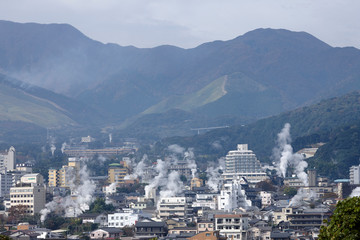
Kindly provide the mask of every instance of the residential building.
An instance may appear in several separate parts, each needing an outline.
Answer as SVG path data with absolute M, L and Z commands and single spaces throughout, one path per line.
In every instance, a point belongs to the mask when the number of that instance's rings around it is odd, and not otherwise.
M 272 194 L 268 192 L 264 191 L 260 191 L 260 193 L 261 203 L 262 207 L 266 207 L 271 205 L 272 203 Z
M 193 201 L 192 206 L 194 208 L 207 208 L 215 210 L 217 208 L 216 199 L 218 194 L 210 193 L 197 193 L 195 197 L 195 201 Z
M 178 163 L 176 164 L 171 165 L 168 169 L 169 172 L 176 171 L 181 175 L 185 176 L 187 180 L 190 180 L 192 178 L 192 174 L 191 170 L 188 166 L 188 163 L 185 161 L 178 161 Z
M 194 188 L 198 188 L 203 186 L 204 184 L 203 185 L 203 180 L 198 178 L 192 178 L 190 183 L 190 187 L 192 191 Z
M 328 220 L 330 219 L 331 213 L 328 209 L 318 208 L 314 208 L 316 209 L 298 209 L 291 214 L 290 213 L 287 217 L 290 224 L 290 228 L 293 229 L 303 229 L 308 227 L 321 229 L 320 228 L 323 224 L 324 226 L 324 220 Z
M 80 171 L 83 166 L 83 160 L 78 158 L 72 157 L 68 159 L 68 165 L 63 165 L 61 169 L 52 169 L 54 168 L 49 169 L 48 174 L 49 175 L 48 180 L 48 186 L 51 187 L 60 187 L 69 188 L 71 184 L 75 184 L 75 185 L 80 183 Z
M 115 163 L 111 164 L 110 163 L 108 170 L 108 183 L 110 183 L 123 184 L 125 176 L 128 175 L 129 171 L 127 167 L 123 164 Z
M 137 236 L 152 236 L 163 237 L 167 235 L 168 231 L 167 226 L 165 222 L 156 222 L 152 220 L 148 219 L 145 219 L 141 221 L 136 223 L 135 226 L 135 232 Z
M 228 152 L 226 156 L 225 162 L 226 166 L 225 171 L 227 173 L 259 173 L 263 172 L 261 166 L 260 162 L 256 157 L 256 156 L 253 152 L 253 151 L 248 149 L 248 144 L 238 144 L 237 146 L 237 150 L 233 150 Z
M 221 236 L 219 232 L 220 231 L 208 231 L 204 232 L 201 232 L 191 237 L 187 238 L 189 240 L 225 240 L 226 238 Z
M 42 175 L 37 173 L 38 174 L 27 174 L 21 177 L 20 183 L 10 189 L 10 201 L 11 207 L 22 206 L 26 206 L 25 212 L 28 214 L 33 215 L 40 212 L 45 206 L 45 198 L 46 190 L 44 184 Z
M 0 153 L 0 170 L 5 171 L 3 170 L 11 171 L 15 169 L 16 159 L 16 151 L 14 147 L 12 145 L 8 150 L 3 153 Z
M 78 216 L 78 217 L 82 219 L 82 223 L 93 223 L 97 224 L 101 227 L 103 227 L 108 226 L 107 215 L 108 214 L 102 213 L 85 213 Z
M 247 231 L 249 227 L 248 220 L 249 222 L 249 216 L 246 214 L 217 214 L 214 216 L 215 222 L 215 231 L 219 231 L 221 236 L 224 236 L 228 238 L 226 239 L 236 239 L 245 240 L 247 237 Z
M 308 178 L 308 183 L 310 187 L 314 187 L 318 186 L 317 181 L 317 173 L 315 169 L 309 169 L 307 170 Z
M 13 187 L 13 177 L 12 173 L 8 172 L 3 172 L 5 173 L 0 173 L 0 197 L 8 197 L 10 193 L 10 188 Z
M 350 184 L 355 185 L 359 185 L 360 183 L 360 165 L 356 166 L 351 166 L 350 169 Z
M 203 232 L 214 231 L 214 225 L 213 221 L 207 221 L 204 220 L 197 222 L 197 230 L 198 234 L 199 232 Z
M 164 198 L 160 199 L 159 212 L 159 217 L 162 218 L 167 218 L 176 217 L 184 220 L 192 217 L 192 214 L 191 199 L 186 197 L 167 197 L 169 198 Z
M 241 184 L 244 180 L 240 178 L 241 179 L 237 179 L 230 181 L 226 182 L 221 190 L 217 200 L 218 205 L 217 209 L 220 210 L 229 212 L 237 208 L 241 207 L 246 208 L 252 205 L 251 201 L 246 198 L 245 190 L 243 189 Z
M 108 214 L 108 226 L 110 227 L 114 227 L 121 228 L 126 226 L 130 227 L 134 225 L 138 220 L 139 219 L 138 214 L 135 214 L 131 212 L 120 212 L 116 213 Z
M 95 230 L 90 233 L 90 239 L 120 239 L 123 234 L 123 232 L 121 229 L 112 227 L 104 227 L 106 228 L 102 228 Z

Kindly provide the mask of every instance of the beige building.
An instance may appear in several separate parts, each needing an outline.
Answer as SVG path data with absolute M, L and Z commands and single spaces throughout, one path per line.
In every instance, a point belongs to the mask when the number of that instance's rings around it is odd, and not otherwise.
M 28 214 L 33 215 L 40 212 L 45 206 L 46 200 L 45 196 L 46 191 L 42 175 L 37 173 L 38 174 L 27 174 L 21 177 L 20 183 L 10 189 L 10 207 L 22 206 L 26 206 L 25 212 Z
M 48 176 L 49 174 L 48 185 L 50 187 L 70 187 L 70 184 L 79 184 L 80 180 L 79 172 L 80 172 L 82 165 L 83 165 L 81 160 L 77 158 L 69 158 L 68 161 L 68 165 L 63 165 L 61 169 L 57 170 L 58 169 L 49 169 Z
M 124 183 L 124 179 L 127 174 L 128 176 L 129 171 L 125 164 L 113 163 L 114 164 L 110 164 L 108 170 L 108 181 L 110 184 L 113 183 L 121 184 Z

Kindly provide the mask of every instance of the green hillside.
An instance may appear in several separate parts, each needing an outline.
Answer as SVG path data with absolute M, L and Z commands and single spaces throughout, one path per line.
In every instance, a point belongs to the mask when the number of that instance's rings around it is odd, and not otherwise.
M 71 114 L 55 103 L 45 98 L 42 98 L 25 91 L 22 86 L 16 87 L 16 84 L 8 82 L 8 81 L 5 75 L 0 75 L 0 121 L 10 121 L 31 123 L 43 127 L 58 127 L 68 125 L 74 125 L 77 123 L 66 115 Z M 26 86 L 30 88 L 32 86 Z
M 228 76 L 224 76 L 217 79 L 212 82 L 200 90 L 193 93 L 188 94 L 180 96 L 173 96 L 164 100 L 157 104 L 149 108 L 143 112 L 143 114 L 158 113 L 162 113 L 167 111 L 171 109 L 180 109 L 186 111 L 190 111 L 207 104 L 213 102 L 217 100 L 226 94 L 225 86 L 228 78 Z
M 321 147 L 318 154 L 315 158 L 309 161 L 312 166 L 319 166 L 319 173 L 334 178 L 341 177 L 345 177 L 348 172 L 348 167 L 352 164 L 356 164 L 359 158 L 360 140 L 358 134 L 360 119 L 360 92 L 357 91 L 343 96 L 329 99 L 310 106 L 304 107 L 276 116 L 260 120 L 252 124 L 246 125 L 239 125 L 228 128 L 210 131 L 204 134 L 187 137 L 176 137 L 164 139 L 156 144 L 155 152 L 165 148 L 165 146 L 173 144 L 178 144 L 184 147 L 193 147 L 199 157 L 199 161 L 215 160 L 220 157 L 225 156 L 228 151 L 236 148 L 236 144 L 243 143 L 248 143 L 250 149 L 254 150 L 261 162 L 272 162 L 272 149 L 275 147 L 277 135 L 288 121 L 291 125 L 291 133 L 294 149 L 298 150 L 304 147 L 320 142 L 327 143 Z

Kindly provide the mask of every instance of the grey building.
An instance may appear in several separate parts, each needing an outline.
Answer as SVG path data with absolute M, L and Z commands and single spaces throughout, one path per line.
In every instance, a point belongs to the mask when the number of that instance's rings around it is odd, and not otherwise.
M 261 168 L 261 164 L 260 163 L 253 151 L 248 149 L 248 144 L 238 144 L 237 146 L 237 150 L 233 150 L 228 152 L 226 156 L 225 162 L 226 166 L 225 172 L 228 173 L 258 173 L 263 172 Z

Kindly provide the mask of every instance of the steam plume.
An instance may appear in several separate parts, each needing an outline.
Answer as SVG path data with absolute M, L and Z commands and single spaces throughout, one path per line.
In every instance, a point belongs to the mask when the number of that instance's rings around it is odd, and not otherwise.
M 41 217 L 41 221 L 44 222 L 48 214 L 55 211 L 64 213 L 66 217 L 75 217 L 86 211 L 93 200 L 93 194 L 95 190 L 95 186 L 89 178 L 86 166 L 85 164 L 78 172 L 72 168 L 68 173 L 72 179 L 69 182 L 71 192 L 72 196 L 69 195 L 63 198 L 58 196 L 54 198 L 54 200 L 46 204 L 44 209 L 40 210 Z
M 350 195 L 350 197 L 359 197 L 360 195 L 360 187 L 356 187 L 352 192 Z
M 213 166 L 209 166 L 206 171 L 208 177 L 208 181 L 206 183 L 207 185 L 212 191 L 217 192 L 219 191 L 219 184 L 221 179 L 221 175 L 219 171 L 225 169 L 225 160 L 224 158 L 220 158 L 219 161 L 219 166 L 216 167 L 216 168 Z

